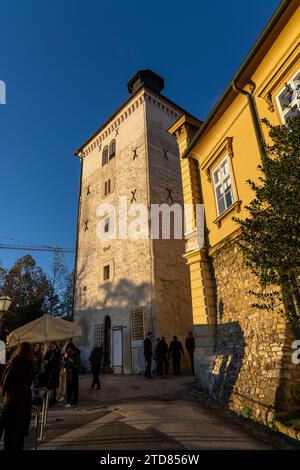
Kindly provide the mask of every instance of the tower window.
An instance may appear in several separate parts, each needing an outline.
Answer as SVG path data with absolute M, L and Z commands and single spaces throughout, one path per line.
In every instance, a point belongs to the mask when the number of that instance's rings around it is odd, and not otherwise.
M 111 160 L 114 156 L 115 158 L 116 152 L 116 140 L 114 139 L 110 142 L 109 149 L 109 160 Z
M 104 226 L 104 232 L 107 233 L 109 232 L 110 228 L 110 219 L 109 217 L 105 219 Z
M 106 196 L 110 194 L 112 189 L 111 179 L 110 179 L 106 181 L 105 180 L 104 187 L 104 196 Z
M 103 268 L 103 278 L 104 282 L 105 280 L 109 280 L 110 278 L 110 265 L 105 265 Z
M 108 162 L 108 146 L 105 146 L 102 153 L 102 166 L 106 165 Z

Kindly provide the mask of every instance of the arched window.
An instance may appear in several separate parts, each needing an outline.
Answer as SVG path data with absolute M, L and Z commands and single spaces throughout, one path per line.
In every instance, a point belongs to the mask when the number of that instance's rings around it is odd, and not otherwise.
M 114 139 L 110 142 L 109 149 L 109 160 L 111 160 L 114 156 L 115 158 L 116 150 L 116 140 Z
M 106 165 L 108 162 L 108 146 L 105 146 L 102 153 L 102 166 Z

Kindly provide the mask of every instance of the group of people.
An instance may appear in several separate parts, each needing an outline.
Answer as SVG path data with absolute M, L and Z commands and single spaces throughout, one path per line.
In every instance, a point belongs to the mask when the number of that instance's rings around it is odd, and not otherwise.
M 152 369 L 152 359 L 154 359 L 156 363 L 155 373 L 159 376 L 167 376 L 169 372 L 169 362 L 172 358 L 173 366 L 173 371 L 174 375 L 180 375 L 181 371 L 181 358 L 185 355 L 182 344 L 178 339 L 177 336 L 173 336 L 173 339 L 168 346 L 165 337 L 157 338 L 155 348 L 153 351 L 152 340 L 152 334 L 150 331 L 144 341 L 144 354 L 146 365 L 145 376 L 148 378 L 153 378 Z M 190 358 L 192 372 L 194 376 L 194 360 L 195 340 L 192 332 L 190 331 L 185 342 L 185 346 Z
M 42 353 L 41 345 L 38 344 L 33 347 L 34 363 L 34 368 L 33 383 L 35 387 L 47 387 L 49 398 L 49 406 L 53 405 L 58 401 L 66 400 L 66 405 L 64 406 L 68 408 L 77 405 L 78 401 L 78 390 L 79 372 L 81 365 L 80 352 L 73 342 L 69 341 L 63 345 L 59 343 L 55 342 L 50 343 L 44 357 Z
M 64 345 L 54 342 L 50 343 L 47 351 L 43 357 L 41 345 L 33 346 L 27 342 L 20 343 L 6 365 L 1 377 L 0 388 L 4 406 L 0 421 L 0 440 L 4 432 L 4 450 L 22 450 L 24 445 L 24 437 L 28 435 L 31 415 L 32 387 L 46 387 L 49 395 L 49 404 L 53 405 L 58 400 L 64 399 L 66 394 L 66 408 L 75 407 L 78 402 L 79 380 L 79 372 L 81 365 L 80 352 L 71 340 Z M 181 358 L 185 354 L 181 343 L 175 335 L 168 346 L 165 337 L 157 338 L 154 352 L 152 346 L 152 334 L 149 333 L 144 342 L 144 354 L 146 362 L 146 369 L 145 374 L 147 378 L 152 378 L 152 359 L 156 359 L 156 373 L 160 376 L 168 375 L 169 367 L 169 360 L 172 359 L 174 375 L 179 375 Z M 91 389 L 101 390 L 101 385 L 99 377 L 103 358 L 103 348 L 101 344 L 96 343 L 89 357 L 93 378 Z M 194 362 L 193 357 L 195 346 L 195 341 L 191 331 L 185 342 L 185 346 L 191 360 L 191 367 L 194 375 Z
M 32 392 L 32 383 L 36 387 L 44 386 L 48 389 L 49 397 L 49 403 L 54 404 L 56 400 L 56 389 L 60 389 L 61 396 L 63 396 L 65 386 L 66 394 L 66 408 L 77 406 L 78 398 L 79 369 L 81 364 L 80 353 L 73 342 L 69 342 L 62 348 L 56 343 L 51 343 L 44 357 L 40 346 L 34 345 L 34 349 L 29 342 L 23 342 L 18 345 L 15 352 L 7 363 L 3 372 L 0 385 L 0 389 L 4 405 L 0 421 L 0 439 L 4 435 L 4 450 L 22 450 L 24 446 L 24 438 L 29 432 L 31 414 Z

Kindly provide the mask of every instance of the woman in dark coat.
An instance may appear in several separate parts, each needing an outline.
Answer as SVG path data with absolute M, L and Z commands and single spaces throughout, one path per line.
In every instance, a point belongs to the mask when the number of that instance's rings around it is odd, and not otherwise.
M 18 347 L 12 359 L 7 363 L 0 386 L 3 399 L 4 405 L 1 421 L 4 432 L 4 450 L 23 450 L 24 444 L 24 437 L 29 434 L 29 430 L 31 414 L 31 386 L 33 378 L 33 366 L 34 360 L 33 351 L 31 345 L 26 342 L 22 342 Z
M 80 352 L 72 342 L 67 344 L 66 353 L 64 356 L 64 362 L 66 370 L 66 377 L 67 399 L 67 403 L 64 407 L 68 408 L 76 406 L 78 402 L 79 382 L 79 372 L 81 365 Z
M 34 360 L 34 374 L 33 383 L 35 387 L 37 387 L 41 386 L 41 375 L 42 357 L 41 346 L 39 343 L 35 344 L 33 348 Z
M 59 386 L 59 379 L 60 363 L 61 351 L 57 348 L 57 344 L 54 342 L 49 345 L 49 348 L 45 355 L 44 360 L 44 378 L 45 384 L 49 392 L 49 406 L 55 405 L 56 401 L 56 390 Z

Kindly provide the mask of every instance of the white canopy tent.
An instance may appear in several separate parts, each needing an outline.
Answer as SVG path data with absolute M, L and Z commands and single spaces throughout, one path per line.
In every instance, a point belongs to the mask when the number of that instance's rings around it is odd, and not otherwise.
M 82 336 L 81 327 L 75 323 L 55 317 L 45 315 L 11 332 L 7 339 L 7 346 L 11 347 L 15 346 L 21 342 L 26 341 L 30 343 L 48 343 L 54 341 L 62 341 L 73 338 Z

